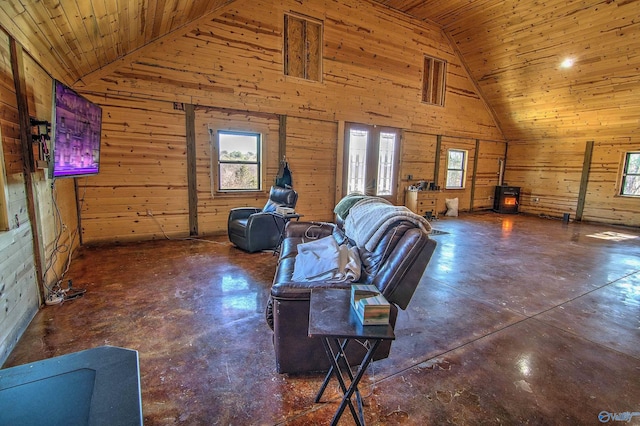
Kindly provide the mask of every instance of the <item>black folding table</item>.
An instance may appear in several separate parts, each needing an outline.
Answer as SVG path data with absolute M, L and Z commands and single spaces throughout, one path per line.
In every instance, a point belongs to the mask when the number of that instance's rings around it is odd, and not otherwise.
M 357 317 L 350 304 L 350 291 L 343 289 L 313 289 L 310 298 L 309 327 L 308 336 L 321 338 L 326 352 L 331 362 L 331 366 L 314 401 L 319 402 L 332 376 L 336 377 L 344 396 L 339 407 L 333 418 L 331 425 L 336 425 L 348 405 L 357 426 L 365 424 L 362 408 L 362 401 L 358 385 L 373 357 L 374 352 L 382 341 L 395 339 L 393 328 L 389 325 L 363 325 Z M 356 339 L 367 347 L 367 352 L 355 374 L 345 354 L 345 350 L 348 344 Z M 356 394 L 357 410 L 352 402 L 351 397 Z M 345 373 L 350 382 L 348 388 L 345 379 Z

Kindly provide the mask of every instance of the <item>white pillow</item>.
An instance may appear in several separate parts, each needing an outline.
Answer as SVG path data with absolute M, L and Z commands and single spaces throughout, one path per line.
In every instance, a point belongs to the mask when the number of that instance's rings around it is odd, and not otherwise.
M 446 216 L 455 217 L 459 216 L 458 215 L 458 207 L 459 203 L 458 198 L 453 198 L 455 199 L 445 199 L 445 204 L 447 208 Z

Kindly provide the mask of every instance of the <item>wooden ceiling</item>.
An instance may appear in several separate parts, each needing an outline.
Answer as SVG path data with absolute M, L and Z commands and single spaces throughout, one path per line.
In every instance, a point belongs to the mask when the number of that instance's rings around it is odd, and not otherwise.
M 640 0 L 541 0 L 436 0 L 428 1 L 406 0 L 376 0 L 381 3 L 421 19 L 438 23 L 454 43 L 487 102 L 493 110 L 507 139 L 574 138 L 580 140 L 601 140 L 625 135 L 630 138 L 639 136 L 640 122 Z M 575 62 L 571 68 L 564 68 L 560 65 L 568 57 Z
M 494 112 L 507 139 L 578 138 L 594 139 L 618 136 L 622 133 L 637 137 L 640 124 L 640 0 L 425 0 L 374 0 L 379 4 L 440 26 L 455 46 L 489 106 Z M 187 32 L 194 23 L 231 4 L 235 0 L 5 0 L 0 3 L 0 23 L 41 63 L 57 77 L 71 84 L 140 49 L 147 44 Z M 565 69 L 560 65 L 565 58 L 574 59 L 574 67 Z
M 0 4 L 0 24 L 23 45 L 25 49 L 56 75 L 68 83 L 73 83 L 85 76 L 169 34 L 180 31 L 190 23 L 204 17 L 234 1 L 232 0 L 60 0 L 2 0 Z

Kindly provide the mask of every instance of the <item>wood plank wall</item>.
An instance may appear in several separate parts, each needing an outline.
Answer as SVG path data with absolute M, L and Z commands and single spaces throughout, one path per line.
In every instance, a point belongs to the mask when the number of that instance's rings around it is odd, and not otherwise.
M 441 138 L 439 155 L 437 155 L 437 136 L 412 132 L 404 132 L 401 170 L 403 193 L 405 188 L 421 180 L 434 181 L 441 189 L 438 195 L 439 214 L 446 212 L 445 203 L 446 199 L 458 198 L 460 211 L 475 211 L 492 209 L 495 187 L 499 182 L 500 160 L 504 161 L 506 157 L 506 141 L 491 141 L 445 136 Z M 448 149 L 459 149 L 466 150 L 468 157 L 467 172 L 464 189 L 446 189 L 446 175 L 447 153 Z M 435 178 L 436 159 L 439 163 L 438 176 Z M 407 179 L 408 175 L 412 175 L 413 180 Z
M 74 179 L 58 179 L 54 181 L 48 178 L 48 171 L 44 169 L 37 169 L 33 176 L 34 190 L 36 195 L 38 212 L 37 217 L 38 231 L 41 235 L 45 259 L 44 282 L 48 285 L 55 283 L 60 279 L 67 265 L 69 257 L 80 244 L 80 236 L 78 230 L 78 220 L 76 207 Z M 30 56 L 24 55 L 24 71 L 27 84 L 27 95 L 29 115 L 37 120 L 52 122 L 52 79 L 42 67 Z
M 6 177 L 7 206 L 0 207 L 7 210 L 9 221 L 9 229 L 0 231 L 0 365 L 4 362 L 20 336 L 38 309 L 38 294 L 31 228 L 28 217 L 25 184 L 22 169 L 22 151 L 20 141 L 18 111 L 10 58 L 9 38 L 5 32 L 0 31 L 0 132 Z
M 254 113 L 203 107 L 196 107 L 196 139 L 197 167 L 196 165 L 198 196 L 198 226 L 200 235 L 219 234 L 226 231 L 228 217 L 230 208 L 247 206 L 262 208 L 266 202 L 269 190 L 278 172 L 278 137 L 279 131 L 278 116 L 274 114 Z M 262 161 L 265 168 L 262 185 L 263 191 L 246 194 L 214 194 L 211 169 L 215 143 L 215 135 L 218 130 L 229 130 L 253 132 L 261 133 L 263 144 Z M 214 161 L 212 167 L 218 167 Z
M 286 123 L 287 143 L 286 156 L 292 171 L 294 187 L 300 188 L 297 210 L 305 215 L 304 220 L 332 222 L 334 218 L 333 209 L 339 200 L 335 199 L 337 156 L 338 123 L 330 121 L 322 121 L 302 118 L 288 117 Z
M 561 217 L 565 212 L 575 216 L 584 156 L 585 142 L 579 141 L 565 141 L 561 145 L 552 141 L 544 142 L 539 141 L 534 143 L 519 142 L 510 142 L 505 180 L 509 185 L 521 187 L 520 212 Z
M 559 218 L 568 213 L 571 219 L 575 219 L 587 139 L 549 139 L 542 141 L 510 141 L 505 179 L 510 185 L 521 186 L 521 212 Z M 614 138 L 595 141 L 587 184 L 585 203 L 582 220 L 632 226 L 640 226 L 640 203 L 638 198 L 619 196 L 622 163 L 625 151 L 640 151 L 640 140 L 634 142 L 633 137 L 627 138 Z
M 184 111 L 176 110 L 172 103 L 125 97 L 109 96 L 98 98 L 94 96 L 90 99 L 100 103 L 103 109 L 103 119 L 100 173 L 95 176 L 78 179 L 78 202 L 80 206 L 83 243 L 164 238 L 165 234 L 175 236 L 188 236 L 188 208 L 185 122 Z
M 640 151 L 640 140 L 633 141 L 628 138 L 605 140 L 599 140 L 594 143 L 592 158 L 589 173 L 583 220 L 611 223 L 622 225 L 640 226 L 640 202 L 639 198 L 623 197 L 619 196 L 621 182 L 620 177 L 625 152 L 632 151 Z
M 37 276 L 41 273 L 45 285 L 50 287 L 60 280 L 74 251 L 79 246 L 78 223 L 73 179 L 56 182 L 51 181 L 43 168 L 32 173 L 36 226 L 42 247 L 35 249 L 27 201 L 17 102 L 10 57 L 9 36 L 0 30 L 0 86 L 1 96 L 0 127 L 2 138 L 2 153 L 6 184 L 7 206 L 0 206 L 8 212 L 8 230 L 0 230 L 0 298 L 2 306 L 0 313 L 0 364 L 4 361 L 40 305 Z M 23 54 L 23 73 L 26 84 L 27 107 L 30 116 L 39 120 L 51 121 L 52 78 L 32 57 Z M 42 270 L 35 264 L 34 249 L 43 252 Z
M 176 173 L 174 182 L 163 191 L 153 185 L 155 169 L 135 168 L 139 185 L 133 184 L 126 168 L 129 162 L 140 161 L 127 153 L 128 133 L 146 133 L 138 127 L 174 121 L 185 114 L 180 110 L 169 119 L 162 112 L 175 102 L 195 104 L 197 157 L 198 229 L 201 235 L 225 233 L 228 209 L 238 206 L 263 206 L 267 194 L 234 197 L 211 193 L 209 127 L 242 130 L 261 129 L 264 133 L 268 166 L 264 181 L 265 189 L 272 183 L 278 166 L 278 116 L 286 116 L 286 155 L 293 172 L 294 186 L 299 193 L 298 209 L 309 220 L 332 220 L 336 185 L 338 122 L 345 121 L 390 126 L 405 130 L 407 143 L 399 173 L 399 204 L 403 203 L 404 188 L 410 184 L 407 175 L 433 174 L 435 134 L 446 134 L 452 137 L 451 147 L 463 139 L 475 150 L 475 139 L 505 143 L 448 40 L 436 26 L 421 22 L 366 1 L 339 1 L 313 0 L 305 3 L 304 11 L 296 1 L 273 2 L 240 0 L 213 18 L 204 19 L 186 35 L 146 48 L 107 75 L 85 79 L 77 88 L 83 93 L 124 117 L 144 115 L 144 120 L 128 120 L 126 129 L 110 114 L 105 114 L 103 158 L 106 163 L 98 177 L 88 179 L 82 217 L 84 242 L 164 237 L 155 220 L 145 217 L 145 193 L 150 190 L 151 198 L 173 195 L 172 200 L 154 210 L 154 218 L 175 218 L 171 226 L 163 226 L 165 233 L 174 236 L 187 235 L 187 198 L 184 158 L 172 158 L 180 164 L 163 161 L 160 168 L 171 167 Z M 301 13 L 324 22 L 323 81 L 319 83 L 283 76 L 282 35 L 285 12 Z M 448 60 L 447 90 L 444 108 L 421 103 L 421 75 L 424 53 Z M 184 134 L 174 133 L 175 151 L 186 152 Z M 137 150 L 152 141 L 135 138 L 133 148 Z M 465 194 L 467 204 L 460 209 L 470 209 L 471 195 Z M 493 165 L 485 173 L 497 173 Z M 116 169 L 112 156 L 122 165 Z

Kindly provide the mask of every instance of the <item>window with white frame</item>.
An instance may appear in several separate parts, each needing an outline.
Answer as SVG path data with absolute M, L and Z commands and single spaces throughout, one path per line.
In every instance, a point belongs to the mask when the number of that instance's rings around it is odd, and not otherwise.
M 451 149 L 448 150 L 447 165 L 446 188 L 449 189 L 461 189 L 465 187 L 465 182 L 467 162 L 467 150 Z
M 640 152 L 627 152 L 624 158 L 624 162 L 622 172 L 621 188 L 620 195 L 627 196 L 640 196 Z
M 218 180 L 217 191 L 248 191 L 261 189 L 261 135 L 257 133 L 220 130 L 217 133 L 217 146 Z

